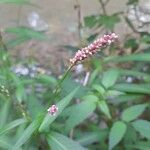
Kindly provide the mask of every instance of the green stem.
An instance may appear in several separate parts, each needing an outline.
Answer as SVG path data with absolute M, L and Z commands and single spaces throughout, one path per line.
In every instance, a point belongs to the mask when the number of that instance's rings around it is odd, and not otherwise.
M 105 3 L 101 0 L 99 0 L 99 1 L 101 5 L 102 10 L 104 15 L 108 15 L 107 14 L 105 6 Z
M 76 8 L 77 10 L 77 15 L 78 19 L 77 17 L 78 21 L 78 32 L 79 42 L 83 41 L 82 40 L 81 27 L 82 29 L 81 15 L 81 8 L 80 4 L 78 0 L 76 0 L 75 10 Z
M 8 51 L 8 50 L 4 42 L 3 41 L 2 35 L 0 30 L 0 44 L 3 48 L 4 50 Z
M 56 86 L 55 90 L 54 91 L 54 96 L 56 96 L 59 89 L 61 85 L 61 84 L 65 79 L 74 65 L 74 64 L 70 66 L 69 66 L 65 73 L 64 74 L 62 78 L 61 78 Z
M 23 5 L 19 6 L 17 19 L 17 26 L 20 26 L 20 22 L 21 14 L 22 6 Z
M 71 69 L 72 69 L 73 65 L 69 66 L 68 68 L 61 79 L 60 80 L 58 84 L 59 85 L 62 83 L 67 76 Z

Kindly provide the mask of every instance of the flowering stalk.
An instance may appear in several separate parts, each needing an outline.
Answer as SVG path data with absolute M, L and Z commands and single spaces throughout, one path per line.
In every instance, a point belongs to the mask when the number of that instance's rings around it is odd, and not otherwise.
M 58 96 L 57 95 L 61 84 L 67 76 L 73 66 L 72 64 L 66 71 L 63 76 L 60 80 L 56 86 L 54 93 L 54 97 Z M 47 109 L 48 113 L 48 114 L 53 115 L 55 115 L 57 113 L 58 109 L 59 108 L 55 105 L 52 105 Z
M 70 59 L 70 62 L 71 64 L 58 83 L 54 92 L 54 96 L 57 96 L 58 91 L 61 84 L 64 80 L 74 65 L 78 62 L 80 62 L 85 59 L 92 55 L 96 54 L 100 49 L 106 47 L 106 46 L 111 44 L 111 43 L 116 41 L 118 38 L 118 37 L 115 33 L 111 33 L 111 34 L 104 35 L 103 37 L 96 40 L 94 42 L 88 46 L 79 50 L 78 51 L 75 55 L 74 58 Z M 57 113 L 58 109 L 59 108 L 55 105 L 51 105 L 48 109 L 49 110 L 47 110 L 50 115 L 55 115 Z
M 100 52 L 100 49 L 106 47 L 106 46 L 111 44 L 111 43 L 116 41 L 118 38 L 118 37 L 115 33 L 111 33 L 111 34 L 104 35 L 103 37 L 96 40 L 91 44 L 88 46 L 77 51 L 74 57 L 75 58 L 70 59 L 70 63 L 73 65 L 74 65 L 78 62 L 80 62 L 85 59 L 92 55 L 96 54 L 99 50 Z

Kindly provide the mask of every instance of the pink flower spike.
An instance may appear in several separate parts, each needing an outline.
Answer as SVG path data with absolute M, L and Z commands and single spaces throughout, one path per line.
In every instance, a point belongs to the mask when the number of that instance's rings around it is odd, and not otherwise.
M 70 63 L 74 65 L 75 64 L 78 62 L 80 62 L 85 59 L 92 55 L 96 54 L 100 49 L 104 48 L 114 42 L 118 40 L 118 35 L 114 34 L 116 33 L 110 33 L 112 34 L 107 34 L 103 36 L 103 37 L 96 40 L 88 46 L 77 51 L 74 57 L 75 58 L 70 59 Z
M 48 114 L 53 115 L 55 115 L 57 113 L 58 109 L 59 108 L 55 105 L 53 105 L 47 109 L 48 113 Z

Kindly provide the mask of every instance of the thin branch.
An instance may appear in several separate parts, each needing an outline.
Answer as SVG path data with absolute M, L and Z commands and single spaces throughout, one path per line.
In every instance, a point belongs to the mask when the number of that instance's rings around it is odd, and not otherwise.
M 105 7 L 105 3 L 101 0 L 99 0 L 102 10 L 103 14 L 106 15 L 107 15 L 106 8 Z
M 64 81 L 67 76 L 74 65 L 70 65 L 72 66 L 69 66 L 67 70 L 64 74 L 62 78 L 61 78 L 56 86 L 56 87 L 53 93 L 54 95 L 54 97 L 56 97 L 62 82 Z
M 7 47 L 3 41 L 2 34 L 0 30 L 0 44 L 4 49 L 4 50 L 8 51 Z
M 20 26 L 20 24 L 21 12 L 23 7 L 24 6 L 20 5 L 18 10 L 17 19 L 17 26 Z
M 105 7 L 107 5 L 110 0 L 106 0 L 104 3 Z
M 79 41 L 82 41 L 81 28 L 82 28 L 81 15 L 81 8 L 80 4 L 78 0 L 76 0 L 76 3 L 74 7 L 77 11 L 78 23 L 78 33 Z

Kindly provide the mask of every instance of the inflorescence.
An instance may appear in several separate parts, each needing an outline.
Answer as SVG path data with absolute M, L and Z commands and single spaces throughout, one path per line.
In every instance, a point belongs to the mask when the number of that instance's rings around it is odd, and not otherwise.
M 59 108 L 55 105 L 53 105 L 47 109 L 48 113 L 48 114 L 53 115 L 55 115 L 57 113 L 58 109 Z
M 76 63 L 81 61 L 87 58 L 92 55 L 96 54 L 99 50 L 100 52 L 100 49 L 106 47 L 108 45 L 109 45 L 114 42 L 118 39 L 118 36 L 114 33 L 110 33 L 112 34 L 107 34 L 103 36 L 103 37 L 96 40 L 91 44 L 89 46 L 85 47 L 80 50 L 77 51 L 74 57 L 75 58 L 70 59 L 70 61 L 72 65 L 76 64 Z

